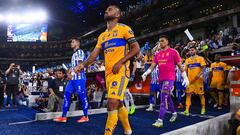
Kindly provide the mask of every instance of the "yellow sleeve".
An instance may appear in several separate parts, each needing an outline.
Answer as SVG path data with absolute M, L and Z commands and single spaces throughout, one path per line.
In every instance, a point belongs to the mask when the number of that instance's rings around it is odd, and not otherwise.
M 98 39 L 97 43 L 96 48 L 98 48 L 102 49 L 102 44 L 101 46 L 102 43 L 101 34 L 98 38 Z
M 203 57 L 201 57 L 201 63 L 200 61 L 201 66 L 206 66 L 206 63 Z
M 225 63 L 223 63 L 223 65 L 224 71 L 229 70 L 227 68 L 227 64 Z
M 212 71 L 213 65 L 212 63 L 210 67 L 210 73 Z
M 123 35 L 124 39 L 128 41 L 128 43 L 131 43 L 129 44 L 136 42 L 135 35 L 134 37 L 134 32 L 132 30 L 129 26 L 124 26 L 124 33 L 123 31 L 124 34 Z
M 188 68 L 188 60 L 186 60 L 185 63 L 185 70 L 189 69 Z

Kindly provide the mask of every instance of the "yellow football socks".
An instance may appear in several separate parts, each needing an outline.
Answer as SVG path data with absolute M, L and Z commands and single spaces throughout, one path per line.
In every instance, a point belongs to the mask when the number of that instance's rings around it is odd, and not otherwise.
M 200 97 L 200 99 L 202 107 L 203 108 L 205 109 L 205 99 L 204 95 L 199 95 Z
M 128 117 L 128 112 L 126 108 L 125 107 L 124 105 L 123 107 L 119 108 L 118 113 L 118 117 L 122 124 L 125 134 L 131 134 L 132 132 Z
M 191 105 L 191 95 L 187 95 L 186 98 L 186 111 L 188 111 L 188 113 Z
M 104 135 L 112 135 L 113 132 L 117 124 L 118 120 L 118 111 L 116 110 L 112 111 L 110 111 L 108 112 L 108 116 L 106 124 L 105 131 Z

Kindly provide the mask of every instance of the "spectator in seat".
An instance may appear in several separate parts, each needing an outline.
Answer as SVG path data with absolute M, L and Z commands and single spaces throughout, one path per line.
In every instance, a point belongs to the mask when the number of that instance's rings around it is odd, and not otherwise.
M 45 109 L 47 106 L 48 101 L 49 97 L 48 89 L 42 89 L 40 93 L 40 96 L 35 99 L 35 101 L 39 109 Z
M 29 105 L 29 101 L 28 97 L 27 88 L 24 84 L 23 86 L 22 84 L 21 89 L 19 93 L 16 98 L 17 104 L 19 105 L 28 106 Z

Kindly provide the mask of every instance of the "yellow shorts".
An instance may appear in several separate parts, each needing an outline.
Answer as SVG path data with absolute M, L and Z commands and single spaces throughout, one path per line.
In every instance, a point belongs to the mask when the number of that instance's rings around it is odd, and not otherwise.
M 211 89 L 224 90 L 225 86 L 224 86 L 222 81 L 212 81 L 210 85 L 210 87 Z
M 115 75 L 110 75 L 106 77 L 106 85 L 108 92 L 108 98 L 118 99 L 122 101 L 123 101 L 124 97 L 124 93 L 128 84 L 129 78 L 126 77 L 125 74 L 117 74 Z
M 200 94 L 198 95 L 204 94 L 204 83 L 202 82 L 196 82 L 191 84 L 187 87 L 186 92 L 187 93 L 191 93 Z

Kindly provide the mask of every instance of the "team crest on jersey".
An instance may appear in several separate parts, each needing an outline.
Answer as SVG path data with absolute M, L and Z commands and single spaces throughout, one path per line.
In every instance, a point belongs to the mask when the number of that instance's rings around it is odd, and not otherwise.
M 167 51 L 166 56 L 169 56 L 169 52 L 168 53 Z
M 102 38 L 103 42 L 105 39 L 105 34 Z
M 113 33 L 113 37 L 117 37 L 118 33 L 118 30 L 114 30 Z
M 134 32 L 131 30 L 129 30 L 128 33 L 132 35 L 134 35 Z

